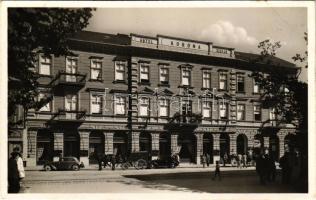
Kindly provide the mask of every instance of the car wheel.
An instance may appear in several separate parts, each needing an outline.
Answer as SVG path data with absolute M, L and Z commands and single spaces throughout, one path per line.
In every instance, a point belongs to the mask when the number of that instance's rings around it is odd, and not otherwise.
M 146 168 L 147 164 L 147 163 L 144 159 L 140 159 L 136 162 L 135 167 L 137 169 L 142 169 Z
M 121 167 L 123 170 L 127 170 L 129 168 L 129 164 L 127 163 L 123 163 L 122 162 Z
M 50 167 L 52 166 L 46 165 L 44 167 L 45 172 L 46 171 L 51 171 L 52 168 Z
M 72 170 L 77 171 L 79 170 L 79 166 L 77 165 L 73 165 L 72 168 Z

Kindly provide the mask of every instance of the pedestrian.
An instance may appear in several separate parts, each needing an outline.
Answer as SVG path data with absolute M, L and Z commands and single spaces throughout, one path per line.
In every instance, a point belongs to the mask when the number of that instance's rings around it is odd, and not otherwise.
M 215 180 L 217 176 L 218 177 L 220 181 L 221 179 L 220 169 L 220 165 L 219 161 L 216 161 L 216 163 L 215 172 L 213 177 L 212 180 Z
M 19 175 L 18 166 L 16 158 L 17 158 L 18 154 L 17 152 L 13 152 L 12 151 L 11 156 L 8 161 L 8 193 L 18 193 L 20 190 L 20 179 Z
M 248 155 L 244 154 L 242 156 L 243 163 L 243 167 L 246 168 L 247 168 L 247 156 Z
M 94 154 L 96 160 L 98 163 L 98 170 L 101 171 L 102 169 L 102 155 L 97 152 L 95 152 L 95 156 Z
M 206 157 L 206 162 L 208 168 L 210 164 L 210 156 L 207 152 Z
M 109 159 L 108 161 L 108 157 L 105 153 L 103 156 L 102 163 L 103 161 L 103 168 L 106 168 L 107 164 L 108 166 Z
M 113 172 L 115 170 L 116 160 L 116 158 L 114 154 L 113 154 L 111 158 L 111 163 Z
M 256 159 L 256 171 L 258 174 L 260 178 L 260 183 L 264 185 L 265 185 L 264 168 L 264 155 L 260 154 L 262 155 L 258 155 L 258 157 Z
M 225 168 L 228 158 L 228 156 L 226 152 L 223 157 L 223 160 L 224 166 Z
M 206 161 L 206 157 L 204 153 L 202 156 L 201 154 L 201 162 L 203 166 L 204 169 L 205 167 Z

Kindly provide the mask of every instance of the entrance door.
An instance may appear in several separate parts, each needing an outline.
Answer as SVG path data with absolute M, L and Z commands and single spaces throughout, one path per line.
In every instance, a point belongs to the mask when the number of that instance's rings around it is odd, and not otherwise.
M 248 144 L 246 135 L 242 134 L 241 134 L 237 136 L 237 154 L 243 155 L 248 153 L 247 152 Z
M 226 153 L 228 157 L 229 155 L 230 157 L 230 143 L 228 134 L 221 134 L 220 137 L 220 155 L 222 159 Z
M 204 134 L 203 137 L 203 154 L 207 155 L 207 153 L 210 157 L 210 163 L 213 163 L 213 138 L 211 134 Z
M 76 111 L 77 109 L 77 95 L 66 95 L 65 104 L 65 110 L 68 111 Z M 66 119 L 76 119 L 77 113 L 75 112 L 66 112 Z
M 104 154 L 104 134 L 101 132 L 91 132 L 89 136 L 89 163 L 92 164 L 96 164 L 97 162 L 95 155 L 98 154 Z
M 65 134 L 64 139 L 64 157 L 69 157 L 69 156 L 73 157 L 77 157 L 79 160 L 80 145 L 79 136 L 78 134 L 74 134 L 68 135 Z
M 178 138 L 178 143 L 181 147 L 179 154 L 180 160 L 182 162 L 186 162 L 195 163 L 196 153 L 196 139 L 194 135 L 187 133 L 183 133 L 185 134 L 180 134 Z
M 271 136 L 269 139 L 269 152 L 272 157 L 275 161 L 278 161 L 279 159 L 279 140 L 277 136 Z
M 77 59 L 75 58 L 67 58 L 66 61 L 66 72 L 70 74 L 76 74 L 77 72 Z M 76 76 L 74 75 L 66 75 L 66 81 L 69 82 L 76 82 Z
M 171 153 L 170 138 L 168 134 L 166 133 L 161 133 L 159 136 L 159 158 L 162 159 L 166 159 L 170 157 Z
M 53 137 L 52 133 L 51 133 L 46 130 L 40 130 L 37 135 L 37 150 L 36 152 L 37 164 L 40 165 L 44 164 L 47 161 L 53 161 Z
M 124 132 L 117 132 L 114 134 L 113 141 L 113 145 L 114 151 L 113 149 L 113 154 L 117 156 L 121 156 L 123 159 L 127 157 L 127 134 Z

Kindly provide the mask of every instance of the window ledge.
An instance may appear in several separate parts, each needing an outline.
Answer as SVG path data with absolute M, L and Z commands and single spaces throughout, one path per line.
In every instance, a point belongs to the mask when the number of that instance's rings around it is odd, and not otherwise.
M 140 82 L 137 84 L 141 85 L 145 85 L 150 86 L 152 84 L 149 82 Z
M 105 80 L 101 79 L 89 79 L 90 82 L 103 82 Z
M 169 117 L 167 116 L 159 116 L 160 119 L 169 119 Z
M 244 91 L 236 91 L 237 94 L 246 94 L 246 92 Z
M 207 90 L 211 91 L 211 88 L 206 88 L 202 87 L 201 90 Z
M 116 84 L 126 84 L 126 81 L 124 80 L 115 80 L 111 83 Z
M 178 88 L 185 88 L 192 89 L 195 88 L 189 85 L 179 85 Z
M 114 117 L 126 117 L 126 114 L 115 114 Z
M 223 92 L 228 92 L 228 90 L 226 89 L 219 89 L 216 91 Z
M 163 87 L 170 87 L 170 84 L 168 83 L 159 83 L 158 86 Z
M 48 75 L 42 74 L 38 74 L 39 77 L 42 77 L 53 78 L 53 75 Z

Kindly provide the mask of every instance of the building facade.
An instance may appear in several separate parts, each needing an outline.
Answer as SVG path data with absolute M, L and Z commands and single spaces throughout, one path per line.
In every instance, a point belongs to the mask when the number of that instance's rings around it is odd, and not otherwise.
M 151 37 L 134 34 L 127 35 L 119 34 L 115 35 L 83 31 L 68 40 L 73 55 L 58 57 L 52 55 L 48 57 L 39 52 L 36 70 L 40 76 L 39 81 L 41 85 L 39 98 L 49 99 L 48 103 L 38 110 L 30 110 L 27 115 L 26 127 L 22 130 L 9 134 L 9 149 L 18 144 L 23 150 L 23 154 L 28 166 L 42 165 L 45 160 L 56 160 L 60 156 L 75 156 L 86 165 L 97 163 L 91 155 L 95 152 L 125 156 L 137 151 L 149 151 L 152 159 L 166 157 L 178 152 L 181 162 L 186 162 L 200 164 L 200 156 L 205 153 L 210 154 L 213 162 L 224 155 L 245 154 L 256 149 L 268 149 L 277 159 L 283 155 L 288 143 L 296 133 L 295 126 L 288 124 L 279 124 L 273 109 L 265 108 L 260 101 L 260 88 L 251 76 L 252 71 L 257 70 L 264 72 L 269 67 L 282 67 L 285 73 L 296 73 L 297 69 L 294 65 L 278 58 L 273 58 L 273 63 L 269 66 L 251 61 L 258 56 L 253 54 L 238 52 L 231 48 L 217 46 L 209 42 L 191 40 L 161 35 Z

